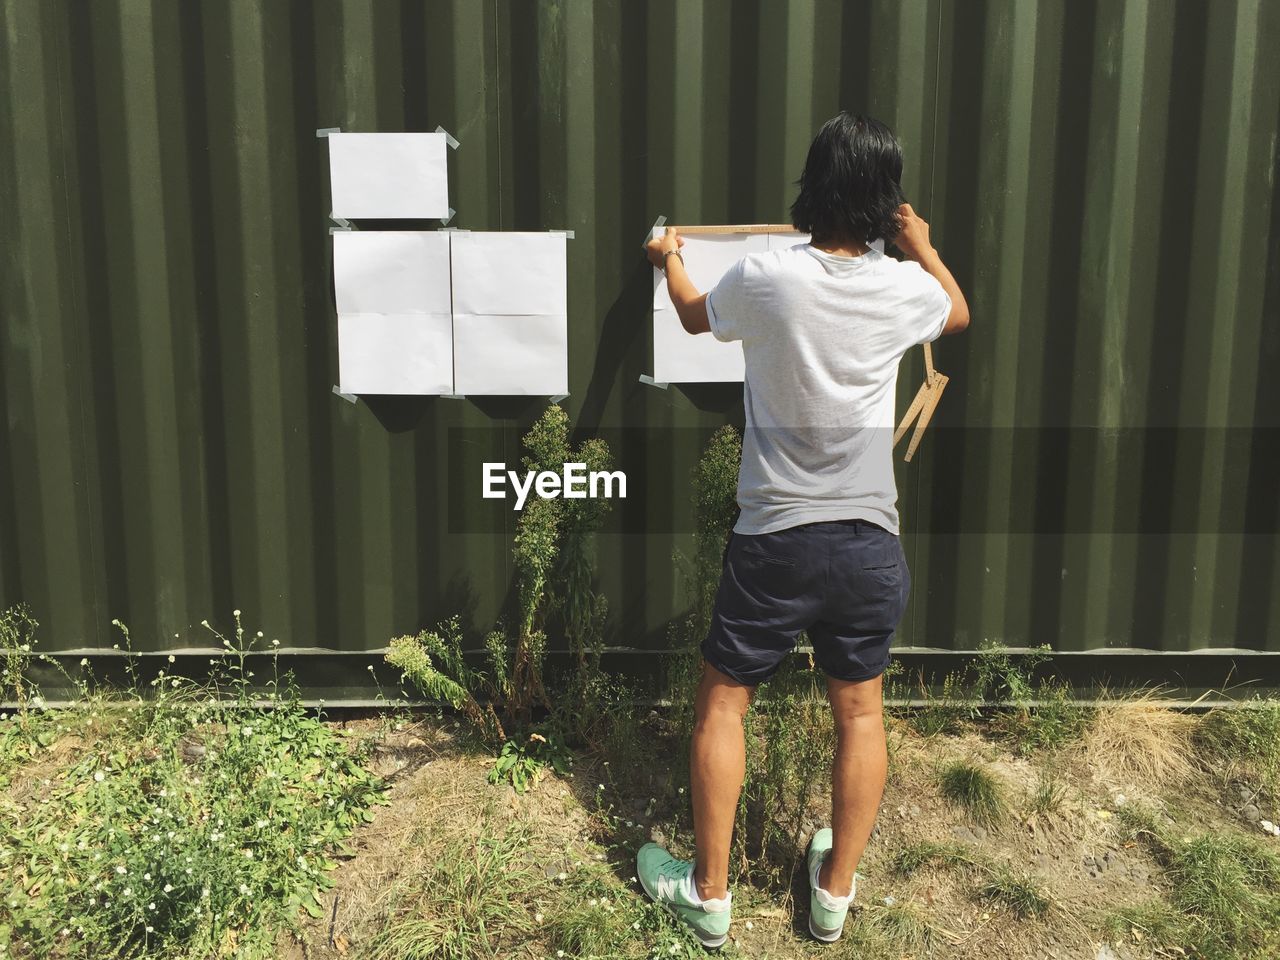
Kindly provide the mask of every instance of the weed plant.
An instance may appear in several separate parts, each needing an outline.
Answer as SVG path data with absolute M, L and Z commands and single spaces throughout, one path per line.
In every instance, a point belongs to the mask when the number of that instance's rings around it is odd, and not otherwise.
M 610 506 L 605 498 L 534 498 L 527 502 L 517 520 L 513 548 L 516 594 L 514 621 L 510 628 L 499 623 L 484 639 L 485 671 L 466 662 L 462 632 L 456 617 L 420 634 L 392 639 L 386 658 L 427 698 L 459 709 L 471 732 L 502 758 L 497 769 L 514 784 L 527 784 L 543 753 L 529 737 L 542 737 L 541 743 L 573 741 L 597 748 L 608 737 L 611 725 L 627 719 L 606 709 L 618 699 L 599 667 L 608 613 L 606 598 L 596 588 L 595 534 Z M 567 462 L 582 463 L 588 473 L 613 469 L 612 453 L 601 439 L 587 439 L 576 448 L 570 444 L 568 415 L 553 403 L 523 439 L 526 470 L 559 472 Z M 575 666 L 565 682 L 550 690 L 544 672 L 548 630 L 558 630 L 568 644 Z M 535 724 L 534 708 L 542 710 L 547 719 Z
M 0 796 L 0 817 L 6 825 L 0 845 L 0 957 L 55 958 L 274 956 L 276 932 L 295 923 L 299 907 L 319 916 L 333 861 L 355 824 L 372 818 L 371 806 L 383 801 L 380 781 L 363 767 L 364 758 L 303 707 L 290 677 L 269 680 L 266 707 L 258 707 L 244 657 L 257 638 L 248 638 L 236 610 L 234 639 L 217 634 L 225 653 L 211 662 L 212 679 L 201 686 L 161 671 L 147 697 L 136 687 L 122 699 L 87 693 L 76 709 L 81 746 L 69 763 Z M 0 720 L 0 740 L 7 743 L 23 725 L 19 717 Z M 127 629 L 119 625 L 128 655 L 132 655 Z

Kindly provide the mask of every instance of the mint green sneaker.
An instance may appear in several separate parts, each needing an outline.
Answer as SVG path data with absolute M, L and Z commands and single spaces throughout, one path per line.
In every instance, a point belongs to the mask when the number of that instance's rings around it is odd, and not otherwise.
M 849 907 L 856 892 L 856 876 L 853 882 L 849 895 L 844 897 L 835 897 L 819 886 L 819 874 L 822 863 L 827 859 L 833 842 L 831 828 L 824 828 L 816 832 L 808 848 L 806 862 L 811 891 L 809 921 L 809 930 L 816 939 L 825 942 L 832 942 L 840 938 Z
M 699 897 L 693 877 L 694 862 L 674 858 L 667 850 L 655 843 L 645 843 L 637 853 L 637 876 L 648 897 L 666 907 L 691 928 L 696 937 L 707 948 L 717 948 L 725 943 L 730 924 L 731 891 L 724 899 L 703 900 Z

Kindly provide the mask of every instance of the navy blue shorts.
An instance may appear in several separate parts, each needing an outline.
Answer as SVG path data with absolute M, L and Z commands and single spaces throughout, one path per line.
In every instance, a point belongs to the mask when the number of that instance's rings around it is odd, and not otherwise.
M 888 667 L 890 642 L 905 611 L 910 588 L 910 577 L 899 537 L 867 520 L 845 520 L 811 523 L 761 535 L 730 534 L 710 628 L 700 650 L 710 665 L 743 684 L 756 685 L 770 678 L 795 646 L 799 632 L 807 631 L 816 665 L 828 676 L 853 682 L 878 677 Z

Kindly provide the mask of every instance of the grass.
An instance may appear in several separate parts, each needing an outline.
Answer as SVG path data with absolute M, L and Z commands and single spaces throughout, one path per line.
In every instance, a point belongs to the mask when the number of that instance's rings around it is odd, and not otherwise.
M 995 901 L 1009 907 L 1018 919 L 1025 919 L 1042 916 L 1048 911 L 1050 903 L 1040 884 L 1031 877 L 1025 874 L 1016 873 L 1006 867 L 1000 866 L 991 871 L 979 891 L 983 898 Z
M 891 905 L 876 904 L 851 915 L 842 938 L 859 957 L 875 957 L 894 958 L 930 955 L 939 940 L 939 934 L 924 907 L 912 901 L 895 902 Z
M 1044 816 L 1057 812 L 1062 808 L 1066 795 L 1067 789 L 1065 784 L 1050 771 L 1041 769 L 1038 775 L 1036 786 L 1029 796 L 1028 809 L 1037 815 Z
M 967 761 L 955 761 L 942 768 L 938 776 L 939 789 L 943 797 L 966 813 L 971 820 L 985 826 L 994 826 L 1006 816 L 1007 806 L 1002 786 L 994 776 L 978 765 Z
M 1104 915 L 1104 928 L 1111 937 L 1119 939 L 1127 937 L 1137 943 L 1162 944 L 1180 950 L 1192 942 L 1193 931 L 1185 915 L 1166 901 L 1157 898 L 1153 898 L 1138 904 L 1121 908 Z
M 302 908 L 318 914 L 334 860 L 354 826 L 372 818 L 371 806 L 382 801 L 380 781 L 364 768 L 363 745 L 350 743 L 302 707 L 294 691 L 273 683 L 271 707 L 250 706 L 240 652 L 228 639 L 230 700 L 213 700 L 209 688 L 160 673 L 151 698 L 89 696 L 77 709 L 33 715 L 25 710 L 0 722 L 0 743 L 37 733 L 33 742 L 58 758 L 50 765 L 38 748 L 25 767 L 9 765 L 0 816 L 8 824 L 0 851 L 0 955 L 49 958 L 200 957 L 232 950 L 241 958 L 274 957 L 274 940 Z M 9 761 L 23 753 L 6 746 Z M 246 644 L 239 623 L 235 644 Z
M 1184 783 L 1199 767 L 1192 740 L 1199 721 L 1195 716 L 1160 699 L 1159 691 L 1147 689 L 1112 701 L 1109 695 L 1104 695 L 1109 702 L 1097 707 L 1078 747 L 1078 761 L 1101 780 L 1152 787 Z
M 368 954 L 375 960 L 467 960 L 504 956 L 507 950 L 531 937 L 537 924 L 527 905 L 545 891 L 550 882 L 535 865 L 520 855 L 531 839 L 527 828 L 518 825 L 500 832 L 486 824 L 476 836 L 452 836 L 439 850 L 436 858 L 421 864 L 421 871 L 402 875 L 391 893 L 392 904 L 384 930 L 374 938 Z M 420 845 L 425 838 L 418 836 L 414 842 Z
M 286 960 L 539 957 L 600 958 L 705 957 L 702 947 L 630 880 L 633 851 L 657 826 L 678 855 L 691 854 L 688 798 L 670 719 L 610 700 L 607 712 L 628 719 L 600 726 L 594 752 L 578 750 L 573 773 L 540 757 L 523 793 L 508 778 L 487 782 L 494 760 L 468 735 L 450 736 L 425 722 L 399 735 L 390 720 L 351 723 L 355 736 L 301 708 L 287 683 L 275 682 L 276 698 L 267 710 L 248 703 L 239 633 L 225 641 L 232 699 L 216 703 L 207 688 L 167 675 L 150 694 L 111 699 L 88 692 L 75 710 L 46 710 L 35 691 L 23 689 L 23 708 L 0 720 L 0 817 L 7 829 L 0 844 L 0 942 L 5 960 L 133 957 L 143 960 L 273 956 Z M 1090 955 L 1101 940 L 1139 944 L 1136 955 L 1255 960 L 1280 956 L 1280 846 L 1249 834 L 1187 770 L 1266 779 L 1271 765 L 1276 704 L 1260 703 L 1200 720 L 1164 706 L 1146 694 L 1092 712 L 1067 764 L 1072 724 L 1049 713 L 1040 732 L 1023 736 L 1011 725 L 1032 717 L 1011 709 L 964 723 L 959 738 L 927 743 L 895 724 L 906 751 L 891 780 L 887 808 L 924 807 L 884 817 L 860 869 L 859 903 L 837 948 L 812 945 L 803 934 L 804 900 L 793 901 L 805 833 L 827 811 L 822 779 L 833 746 L 829 709 L 800 664 L 755 700 L 735 862 L 735 921 L 728 953 L 749 956 L 941 957 L 997 952 L 1017 960 L 1042 956 L 1047 936 L 1067 955 Z M 1124 860 L 1156 873 L 1151 887 L 1127 884 L 1125 870 L 1107 874 L 1105 889 L 1082 875 L 1076 850 L 1126 846 Z M 1055 814 L 1043 830 L 996 830 L 981 845 L 942 840 L 956 822 L 1009 823 L 1016 794 L 1020 816 Z M 417 743 L 386 809 L 379 771 L 410 741 Z M 12 619 L 0 646 L 19 650 L 34 634 Z M 1019 691 L 1026 678 L 1003 678 L 993 657 L 985 681 Z M 4 655 L 5 683 L 21 683 L 20 657 Z M 1130 800 L 1095 815 L 1121 785 Z M 967 758 L 934 767 L 937 753 Z M 984 909 L 999 917 L 995 926 L 978 919 Z M 932 795 L 931 778 L 953 813 Z
M 919 735 L 927 737 L 959 733 L 977 714 L 979 702 L 966 688 L 964 675 L 952 672 L 943 678 L 941 690 L 938 695 L 930 695 L 928 689 L 921 682 L 919 693 L 924 701 L 922 706 L 905 712 L 906 723 Z M 894 692 L 902 696 L 910 694 L 909 688 Z
M 1275 957 L 1280 950 L 1280 856 L 1250 838 L 1226 833 L 1200 836 L 1183 845 L 1170 847 L 1166 856 L 1166 872 L 1172 887 L 1172 902 L 1198 929 L 1201 952 L 1210 958 L 1245 957 Z
M 966 869 L 980 866 L 980 860 L 967 848 L 959 844 L 922 841 L 905 846 L 892 859 L 892 868 L 898 875 L 906 877 L 927 866 L 939 866 Z
M 1197 737 L 1203 749 L 1229 761 L 1229 773 L 1256 778 L 1273 799 L 1280 800 L 1280 700 L 1253 700 L 1232 708 L 1213 710 L 1197 728 Z
M 1167 904 L 1149 903 L 1138 909 L 1113 913 L 1108 920 L 1113 927 L 1129 923 L 1160 942 L 1179 947 L 1194 946 L 1198 955 L 1210 960 L 1274 958 L 1280 951 L 1280 856 L 1272 844 L 1242 834 L 1230 827 L 1210 833 L 1182 835 L 1149 805 L 1136 804 L 1121 811 L 1121 823 L 1129 835 L 1144 842 L 1164 869 L 1169 889 Z

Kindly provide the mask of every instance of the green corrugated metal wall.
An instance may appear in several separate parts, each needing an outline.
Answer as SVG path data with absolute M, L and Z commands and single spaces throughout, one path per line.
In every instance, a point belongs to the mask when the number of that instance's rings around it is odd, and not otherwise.
M 688 472 L 712 427 L 741 415 L 736 391 L 648 388 L 649 273 L 637 244 L 659 212 L 680 223 L 784 220 L 812 132 L 843 105 L 875 114 L 893 125 L 908 152 L 904 186 L 971 299 L 973 328 L 937 346 L 937 365 L 953 379 L 920 456 L 898 474 L 915 589 L 903 646 L 971 649 L 984 640 L 1074 649 L 1280 649 L 1278 502 L 1280 211 L 1275 182 L 1280 105 L 1280 4 L 1269 0 L 938 0 L 649 2 L 223 2 L 3 0 L 0 180 L 4 227 L 0 488 L 0 603 L 29 602 L 49 649 L 109 648 L 117 616 L 146 650 L 207 644 L 200 619 L 226 625 L 232 608 L 287 644 L 358 652 L 459 610 L 480 629 L 494 619 L 510 586 L 509 535 L 452 508 L 447 456 L 457 427 L 513 444 L 543 404 L 432 399 L 349 404 L 330 393 L 337 376 L 327 223 L 327 152 L 314 130 L 450 130 L 462 143 L 449 162 L 454 225 L 477 229 L 570 229 L 570 413 L 585 432 L 612 431 L 624 457 L 643 464 L 631 490 L 656 504 L 687 501 Z M 657 649 L 681 604 L 670 554 L 688 534 L 611 532 L 600 539 L 602 586 L 612 602 L 614 644 Z M 900 404 L 914 392 L 922 364 L 914 355 L 902 367 Z

